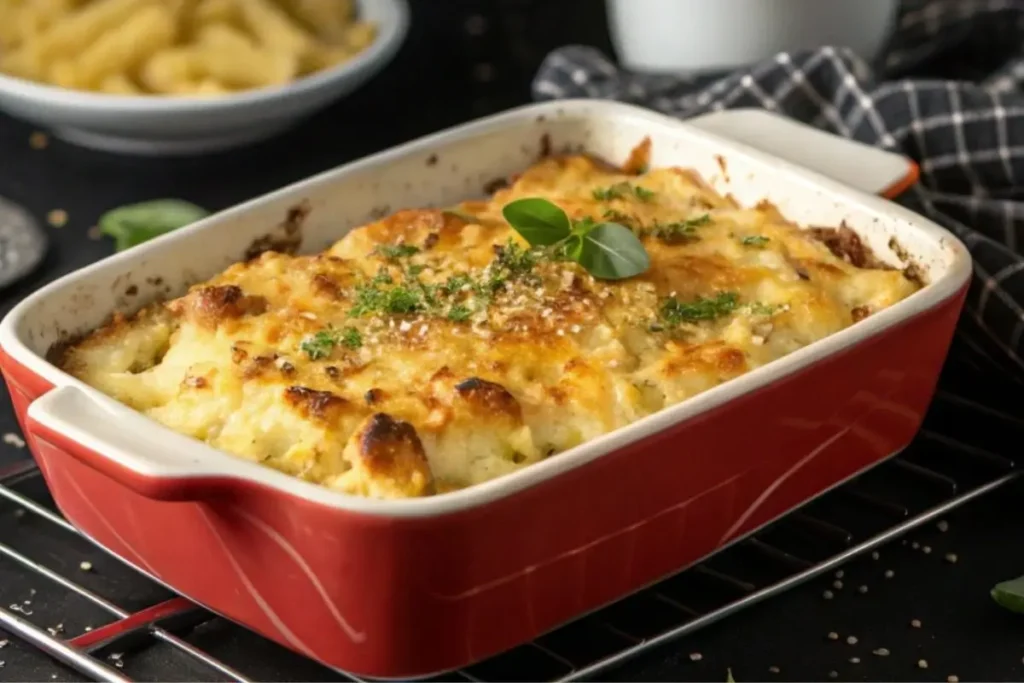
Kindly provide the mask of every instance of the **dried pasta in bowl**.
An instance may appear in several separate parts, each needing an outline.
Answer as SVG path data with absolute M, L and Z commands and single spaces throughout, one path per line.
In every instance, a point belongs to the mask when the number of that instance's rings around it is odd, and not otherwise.
M 123 95 L 182 96 L 211 96 L 284 85 L 352 60 L 377 39 L 377 26 L 359 19 L 352 0 L 0 0 L 0 74 L 74 90 Z

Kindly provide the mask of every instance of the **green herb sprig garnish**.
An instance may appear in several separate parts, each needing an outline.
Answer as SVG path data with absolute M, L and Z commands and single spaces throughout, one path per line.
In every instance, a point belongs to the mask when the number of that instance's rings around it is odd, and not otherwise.
M 662 304 L 660 310 L 661 318 L 668 326 L 676 326 L 683 323 L 689 323 L 713 320 L 733 313 L 739 307 L 739 295 L 734 292 L 723 292 L 711 297 L 698 297 L 695 301 L 684 302 L 673 296 L 666 299 Z
M 352 327 L 348 327 L 342 330 L 331 328 L 324 329 L 303 340 L 300 345 L 300 350 L 306 354 L 312 360 L 320 360 L 329 356 L 335 347 L 340 345 L 350 349 L 359 349 L 363 344 L 361 332 Z
M 648 202 L 652 200 L 656 193 L 653 191 L 638 185 L 633 185 L 628 182 L 620 182 L 605 188 L 597 188 L 593 190 L 592 195 L 595 200 L 600 201 L 608 201 L 633 197 L 638 199 L 643 202 Z
M 511 202 L 503 208 L 503 215 L 510 225 L 534 248 L 548 248 L 553 256 L 577 262 L 596 278 L 610 280 L 625 279 L 645 272 L 650 266 L 649 256 L 637 236 L 627 227 L 618 223 L 588 220 L 572 221 L 560 207 L 543 198 L 526 198 Z

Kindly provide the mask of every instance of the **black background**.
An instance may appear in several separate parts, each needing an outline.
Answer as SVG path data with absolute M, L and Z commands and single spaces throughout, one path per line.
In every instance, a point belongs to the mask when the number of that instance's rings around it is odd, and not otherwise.
M 48 211 L 61 208 L 69 213 L 69 223 L 60 229 L 45 227 L 52 243 L 45 263 L 34 275 L 0 294 L 2 312 L 41 284 L 113 252 L 110 242 L 88 237 L 89 229 L 104 210 L 122 204 L 157 197 L 183 197 L 215 211 L 336 165 L 437 130 L 529 101 L 529 81 L 547 50 L 568 42 L 587 43 L 608 49 L 603 4 L 594 0 L 414 0 L 411 36 L 395 62 L 364 89 L 276 140 L 240 151 L 193 159 L 136 159 L 80 150 L 54 140 L 46 150 L 33 150 L 27 141 L 34 128 L 0 116 L 0 194 L 24 205 L 43 222 Z M 914 535 L 934 550 L 929 555 L 897 541 L 881 551 L 881 560 L 864 559 L 845 569 L 844 588 L 833 601 L 821 598 L 833 577 L 804 586 L 618 669 L 613 676 L 626 680 L 724 680 L 729 666 L 737 680 L 828 680 L 834 670 L 839 680 L 945 680 L 949 674 L 964 680 L 1024 680 L 1024 619 L 998 609 L 987 595 L 993 583 L 1024 573 L 1024 488 L 1018 483 L 949 516 L 950 530 L 944 534 L 932 526 Z M 59 669 L 41 657 L 18 657 L 19 648 L 0 650 L 0 680 L 49 680 Z M 26 578 L 0 557 L 0 600 L 5 604 L 25 593 Z M 0 432 L 17 431 L 6 395 L 0 407 Z M 26 453 L 0 443 L 0 465 Z M 1004 409 L 1020 416 L 1022 402 L 1015 395 Z M 955 565 L 943 560 L 949 551 L 958 554 Z M 888 658 L 872 654 L 877 647 L 890 650 Z M 1020 452 L 1020 443 L 1006 445 L 1006 452 Z M 859 639 L 855 646 L 844 642 L 849 634 Z M 828 640 L 830 630 L 840 634 L 840 641 Z M 913 618 L 923 622 L 918 630 L 909 625 Z M 859 585 L 869 586 L 866 595 L 853 589 Z M 918 668 L 918 659 L 928 660 L 928 669 Z M 887 568 L 896 572 L 892 579 L 882 577 Z

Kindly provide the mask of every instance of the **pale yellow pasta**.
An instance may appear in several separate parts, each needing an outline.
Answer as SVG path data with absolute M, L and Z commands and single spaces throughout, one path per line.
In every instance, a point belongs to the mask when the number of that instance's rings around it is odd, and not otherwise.
M 352 0 L 282 0 L 284 8 L 317 35 L 321 39 L 330 43 L 339 43 L 343 41 L 347 27 L 353 21 L 354 13 L 354 8 Z
M 112 30 L 122 25 L 141 8 L 153 4 L 159 4 L 160 0 L 96 0 L 75 11 L 68 14 L 36 39 L 22 46 L 21 50 L 27 50 L 34 58 L 46 64 L 56 60 L 77 58 L 81 53 L 108 31 Z
M 13 76 L 29 80 L 44 80 L 45 76 L 41 62 L 30 53 L 23 50 L 19 50 L 3 54 L 0 58 L 0 71 Z
M 278 86 L 349 61 L 377 38 L 376 26 L 356 19 L 353 0 L 0 0 L 0 73 L 65 88 L 123 95 L 215 96 L 248 89 Z
M 62 60 L 52 63 L 49 67 L 47 77 L 50 82 L 61 87 L 71 89 L 87 89 L 88 85 L 81 79 L 81 73 L 72 60 Z
M 210 96 L 211 95 L 222 95 L 231 92 L 231 89 L 226 87 L 215 79 L 207 78 L 191 86 L 189 90 L 185 91 L 189 94 Z
M 99 86 L 99 91 L 111 94 L 126 95 L 138 95 L 144 93 L 141 89 L 125 75 L 120 73 L 113 73 L 104 77 Z
M 77 60 L 80 80 L 88 87 L 100 82 L 107 75 L 124 71 L 131 72 L 158 51 L 173 45 L 176 34 L 176 22 L 174 16 L 164 4 L 155 3 L 140 10 L 120 26 L 106 33 L 91 45 Z
M 0 51 L 8 50 L 18 46 L 22 40 L 22 36 L 18 24 L 19 16 L 22 10 L 19 4 L 13 0 L 4 0 L 0 2 Z
M 360 52 L 372 44 L 376 36 L 376 27 L 371 24 L 363 22 L 358 22 L 351 25 L 345 32 L 344 41 L 345 46 L 352 52 Z
M 193 31 L 197 33 L 205 25 L 212 23 L 225 23 L 242 28 L 242 15 L 237 0 L 199 0 L 192 14 L 191 21 Z
M 259 43 L 268 49 L 300 56 L 310 49 L 313 37 L 280 8 L 268 0 L 238 0 L 244 21 Z
M 201 60 L 193 47 L 179 47 L 158 52 L 148 59 L 139 72 L 139 80 L 143 86 L 151 92 L 159 94 L 170 94 L 181 93 L 186 86 L 204 77 Z
M 196 49 L 199 62 L 205 72 L 219 81 L 235 88 L 249 88 L 282 84 L 294 79 L 298 71 L 298 59 L 292 54 L 262 50 L 245 35 L 224 25 L 214 24 L 203 28 L 197 39 Z
M 301 57 L 301 71 L 303 75 L 314 73 L 336 66 L 352 58 L 354 52 L 345 47 L 326 46 L 316 45 Z

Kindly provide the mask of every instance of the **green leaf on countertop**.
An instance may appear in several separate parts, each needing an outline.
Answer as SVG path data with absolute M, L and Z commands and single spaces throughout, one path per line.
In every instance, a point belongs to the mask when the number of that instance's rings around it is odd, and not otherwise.
M 116 251 L 122 251 L 160 236 L 195 222 L 209 215 L 208 211 L 187 201 L 175 199 L 160 199 L 119 207 L 106 212 L 100 219 L 98 224 L 100 232 L 114 238 Z
M 1017 613 L 1024 614 L 1024 575 L 1015 579 L 1003 582 L 998 584 L 992 589 L 991 594 L 996 603 L 1009 610 Z

